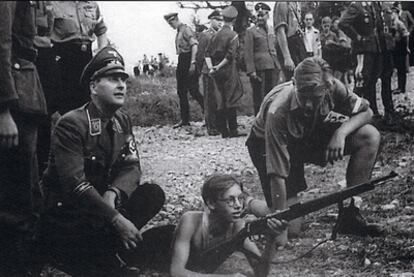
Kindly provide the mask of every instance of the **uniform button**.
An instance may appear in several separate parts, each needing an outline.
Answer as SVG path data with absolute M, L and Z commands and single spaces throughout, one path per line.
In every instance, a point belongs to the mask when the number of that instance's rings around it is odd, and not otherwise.
M 15 70 L 16 69 L 20 69 L 20 64 L 16 63 L 14 65 Z
M 59 207 L 61 207 L 63 205 L 62 202 L 58 202 L 57 205 Z
M 92 160 L 96 160 L 96 156 L 92 156 L 91 159 Z
M 121 158 L 125 158 L 126 155 L 124 154 L 120 155 L 123 157 Z

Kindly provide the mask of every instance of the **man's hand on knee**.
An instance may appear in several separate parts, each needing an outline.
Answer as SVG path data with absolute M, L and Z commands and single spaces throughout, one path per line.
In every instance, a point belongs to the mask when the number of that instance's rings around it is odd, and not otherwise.
M 143 240 L 142 236 L 140 232 L 131 221 L 130 221 L 121 214 L 118 214 L 113 218 L 112 223 L 115 228 L 117 231 L 121 239 L 124 246 L 127 250 L 132 249 L 137 247 L 138 242 Z
M 329 143 L 325 152 L 325 161 L 333 163 L 335 161 L 340 160 L 342 159 L 344 155 L 345 142 L 346 136 L 341 132 L 336 131 L 333 135 Z

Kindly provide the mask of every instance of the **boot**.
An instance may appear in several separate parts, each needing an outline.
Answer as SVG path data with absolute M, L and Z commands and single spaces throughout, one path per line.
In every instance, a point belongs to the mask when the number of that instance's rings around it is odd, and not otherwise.
M 340 208 L 336 229 L 337 232 L 341 234 L 348 234 L 360 236 L 364 237 L 369 236 L 373 237 L 380 236 L 384 235 L 385 231 L 377 225 L 373 224 L 368 224 L 362 216 L 360 212 L 359 208 L 355 207 L 353 198 L 350 204 L 347 208 Z

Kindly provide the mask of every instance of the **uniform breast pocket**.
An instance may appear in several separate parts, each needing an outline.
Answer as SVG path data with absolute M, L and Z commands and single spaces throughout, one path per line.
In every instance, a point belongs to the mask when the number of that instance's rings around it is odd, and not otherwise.
M 18 102 L 19 110 L 23 112 L 32 113 L 46 114 L 46 104 L 39 78 L 34 63 L 21 59 L 17 59 L 12 62 L 12 75 L 14 79 L 16 91 L 19 97 Z
M 55 31 L 61 39 L 64 39 L 73 35 L 77 34 L 79 28 L 77 23 L 77 19 L 74 17 L 66 15 L 64 15 L 60 17 L 56 17 L 54 21 L 54 29 Z
M 103 178 L 106 174 L 106 168 L 105 161 L 104 157 L 96 153 L 92 153 L 84 157 L 84 169 L 87 179 L 93 182 L 100 178 Z

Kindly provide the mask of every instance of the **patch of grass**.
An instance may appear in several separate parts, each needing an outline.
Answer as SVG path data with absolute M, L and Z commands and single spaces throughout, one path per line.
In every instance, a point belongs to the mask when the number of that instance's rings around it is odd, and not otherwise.
M 140 77 L 131 78 L 128 83 L 128 93 L 126 103 L 124 109 L 131 117 L 133 125 L 144 126 L 163 125 L 174 124 L 180 120 L 179 100 L 176 90 L 176 81 L 175 77 L 156 77 L 138 76 Z M 239 103 L 238 115 L 252 115 L 253 113 L 251 85 L 248 78 L 244 73 L 241 76 L 244 90 L 244 94 Z M 204 118 L 201 108 L 196 101 L 189 96 L 190 110 L 190 121 L 202 121 Z

